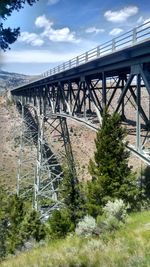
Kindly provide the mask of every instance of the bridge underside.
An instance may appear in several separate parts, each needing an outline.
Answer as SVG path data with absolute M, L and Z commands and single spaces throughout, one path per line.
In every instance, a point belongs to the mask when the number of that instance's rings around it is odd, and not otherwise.
M 13 97 L 16 102 L 20 101 L 23 106 L 30 106 L 38 109 L 38 116 L 46 120 L 55 116 L 60 119 L 69 117 L 76 120 L 84 123 L 95 130 L 97 130 L 101 124 L 103 111 L 106 107 L 110 113 L 117 112 L 121 115 L 122 123 L 126 125 L 130 142 L 129 149 L 148 164 L 150 165 L 150 143 L 149 139 L 150 135 L 150 41 L 131 47 L 92 61 L 75 68 L 44 78 L 40 80 L 13 90 L 12 93 Z M 70 157 L 72 153 L 70 146 L 66 151 Z M 63 128 L 64 138 L 69 134 Z

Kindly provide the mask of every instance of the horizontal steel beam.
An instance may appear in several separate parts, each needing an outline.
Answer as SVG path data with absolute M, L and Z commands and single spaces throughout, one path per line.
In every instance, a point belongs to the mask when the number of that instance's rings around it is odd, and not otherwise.
M 130 145 L 126 145 L 127 149 L 129 149 L 129 151 L 130 151 L 139 158 L 147 164 L 150 165 L 150 151 L 148 152 L 147 153 L 141 150 L 141 151 L 136 150 L 136 148 L 134 146 Z M 96 132 L 99 130 L 99 125 L 97 126 L 93 125 L 95 124 L 90 123 L 87 121 L 76 116 L 71 116 L 66 114 L 60 113 L 62 114 L 57 114 L 58 118 L 59 116 L 62 117 L 69 118 L 78 122 L 79 123 L 83 124 L 92 130 Z

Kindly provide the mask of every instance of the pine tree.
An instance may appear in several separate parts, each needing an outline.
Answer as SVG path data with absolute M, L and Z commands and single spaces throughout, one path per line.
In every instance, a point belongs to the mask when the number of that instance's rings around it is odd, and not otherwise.
M 79 183 L 78 179 L 74 177 L 73 173 L 70 172 L 70 171 L 66 171 L 68 172 L 65 172 L 64 177 L 62 184 L 62 188 L 61 197 L 62 197 L 65 208 L 68 212 L 70 214 L 70 218 L 73 224 L 76 225 L 76 224 L 81 217 L 83 217 L 84 213 L 84 198 L 82 193 L 81 186 Z
M 64 209 L 60 210 L 54 210 L 51 217 L 50 216 L 49 223 L 50 229 L 49 233 L 52 238 L 64 238 L 67 234 L 68 233 L 73 231 L 74 229 L 74 224 L 71 220 L 71 218 L 70 214 L 67 209 Z
M 42 223 L 40 219 L 40 214 L 36 212 L 38 211 L 32 210 L 29 212 L 25 215 L 23 220 L 20 226 L 20 231 L 19 233 L 23 241 L 30 240 L 28 239 L 33 238 L 37 241 L 41 241 L 40 240 L 45 238 L 46 235 L 45 228 L 44 224 Z
M 7 254 L 7 242 L 6 244 L 7 240 L 8 230 L 7 215 L 5 213 L 7 212 L 5 212 L 7 204 L 7 196 L 5 192 L 1 189 L 0 190 L 0 204 L 1 202 L 0 209 L 0 262 Z
M 123 141 L 126 135 L 126 130 L 120 124 L 121 120 L 119 114 L 115 113 L 111 116 L 105 110 L 103 117 L 102 127 L 98 132 L 95 142 L 96 146 L 96 151 L 94 155 L 94 161 L 90 160 L 89 169 L 93 181 L 88 183 L 88 210 L 91 215 L 96 216 L 101 212 L 101 208 L 106 204 L 108 200 L 112 200 L 116 198 L 123 199 L 126 203 L 130 203 L 131 207 L 135 206 L 139 192 L 136 184 L 135 175 L 128 166 L 129 153 L 126 149 L 127 142 Z
M 7 238 L 7 224 L 6 220 L 2 219 L 4 220 L 0 219 L 0 262 L 7 254 L 7 242 L 6 244 Z

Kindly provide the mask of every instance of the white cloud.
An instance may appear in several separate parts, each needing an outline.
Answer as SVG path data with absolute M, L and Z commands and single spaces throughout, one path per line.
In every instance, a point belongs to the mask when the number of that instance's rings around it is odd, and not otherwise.
M 99 33 L 103 33 L 105 30 L 101 28 L 91 27 L 90 27 L 86 29 L 86 33 L 93 33 L 98 34 Z
M 37 17 L 35 21 L 35 25 L 40 28 L 47 28 L 48 29 L 52 27 L 54 23 L 51 21 L 47 19 L 45 15 L 44 15 Z
M 44 28 L 44 30 L 41 34 L 42 37 L 47 37 L 50 41 L 57 42 L 67 42 L 78 43 L 80 40 L 76 38 L 75 33 L 76 32 L 70 32 L 72 31 L 68 28 L 70 27 L 66 27 L 58 29 L 54 29 L 53 25 L 55 24 L 51 21 L 52 20 L 47 19 L 45 15 L 43 15 L 36 18 L 35 25 L 39 28 Z
M 48 51 L 50 50 L 30 50 L 14 51 L 10 51 L 12 50 L 5 52 L 4 63 L 47 63 L 51 64 L 52 63 L 59 64 L 60 62 L 64 62 L 76 56 L 76 52 L 72 53 L 70 53 L 67 51 L 63 53 L 53 52 Z
M 48 5 L 53 5 L 59 2 L 59 0 L 48 0 Z
M 33 46 L 42 46 L 44 44 L 44 40 L 35 33 L 23 32 L 22 32 L 18 40 L 18 41 L 25 42 L 28 44 L 31 44 Z
M 29 49 L 15 50 L 9 50 L 5 52 L 3 58 L 3 62 L 7 64 L 8 63 L 47 63 L 52 64 L 56 66 L 61 63 L 65 62 L 82 54 L 86 51 L 90 50 L 93 47 L 97 47 L 95 46 L 99 45 L 92 40 L 83 39 L 79 44 L 75 45 L 70 44 L 66 46 L 66 44 L 61 44 L 59 51 L 56 47 L 52 45 L 53 49 L 33 49 L 27 50 Z
M 112 29 L 109 33 L 110 35 L 115 36 L 123 32 L 123 29 L 119 28 L 116 28 Z
M 120 10 L 115 11 L 109 10 L 104 13 L 104 18 L 105 16 L 106 20 L 113 22 L 125 22 L 129 17 L 137 14 L 139 9 L 138 8 L 137 6 L 130 6 L 126 7 Z

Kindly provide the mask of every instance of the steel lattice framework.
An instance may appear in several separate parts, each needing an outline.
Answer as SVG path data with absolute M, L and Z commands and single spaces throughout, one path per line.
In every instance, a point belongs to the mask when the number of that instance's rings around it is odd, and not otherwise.
M 143 25 L 126 34 L 119 37 L 111 42 L 111 51 L 103 48 L 108 46 L 104 45 L 90 51 L 44 74 L 42 78 L 29 84 L 23 86 L 12 90 L 11 93 L 16 103 L 19 103 L 22 116 L 28 129 L 31 133 L 32 139 L 37 149 L 37 160 L 34 187 L 34 204 L 38 209 L 38 198 L 43 197 L 47 197 L 54 200 L 53 208 L 57 207 L 60 203 L 57 192 L 59 187 L 59 181 L 63 178 L 61 167 L 44 136 L 45 124 L 49 125 L 53 129 L 57 131 L 64 144 L 67 162 L 76 180 L 76 174 L 67 125 L 67 117 L 71 118 L 83 123 L 95 130 L 97 130 L 101 124 L 103 111 L 106 107 L 110 113 L 116 112 L 120 113 L 122 119 L 122 123 L 126 125 L 129 134 L 132 135 L 132 142 L 129 143 L 128 148 L 145 162 L 150 165 L 150 142 L 149 138 L 150 134 L 150 21 L 149 24 Z M 18 185 L 22 179 L 19 171 L 18 176 Z M 34 116 L 31 110 L 34 109 Z M 95 57 L 95 50 L 97 53 Z

